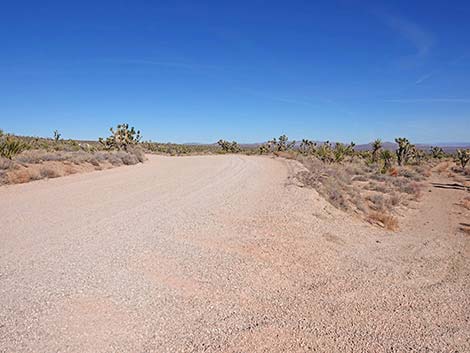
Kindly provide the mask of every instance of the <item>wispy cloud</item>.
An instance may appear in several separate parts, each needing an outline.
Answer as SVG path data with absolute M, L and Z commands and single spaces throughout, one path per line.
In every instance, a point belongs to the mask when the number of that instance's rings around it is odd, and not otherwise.
M 456 64 L 462 60 L 467 56 L 465 55 L 461 55 L 457 57 L 446 63 L 445 63 L 443 68 L 439 70 L 434 70 L 428 73 L 423 75 L 417 80 L 416 80 L 415 84 L 418 85 L 438 74 L 445 70 L 446 69 L 450 66 Z
M 434 76 L 437 72 L 438 71 L 432 71 L 422 76 L 416 80 L 415 84 L 418 85 L 429 79 Z
M 470 98 L 415 98 L 413 99 L 387 99 L 383 100 L 384 102 L 397 103 L 470 103 Z
M 389 27 L 398 33 L 406 40 L 412 44 L 415 48 L 417 57 L 422 57 L 426 56 L 430 51 L 435 42 L 434 38 L 431 34 L 416 23 L 402 17 L 394 15 L 387 14 L 381 16 Z

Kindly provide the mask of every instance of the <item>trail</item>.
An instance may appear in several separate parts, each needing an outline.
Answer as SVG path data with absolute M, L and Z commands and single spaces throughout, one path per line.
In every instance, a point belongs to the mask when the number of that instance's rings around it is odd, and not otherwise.
M 374 228 L 331 207 L 315 191 L 299 188 L 291 177 L 298 166 L 294 162 L 264 157 L 228 155 L 224 156 L 170 157 L 151 156 L 145 164 L 0 188 L 0 352 L 196 352 L 255 352 L 352 351 L 375 352 L 429 351 L 470 351 L 470 237 L 459 230 L 459 223 L 468 223 L 469 213 L 457 204 L 466 191 L 434 187 L 431 182 L 445 184 L 451 182 L 436 175 L 432 177 L 418 209 L 412 211 L 397 234 Z

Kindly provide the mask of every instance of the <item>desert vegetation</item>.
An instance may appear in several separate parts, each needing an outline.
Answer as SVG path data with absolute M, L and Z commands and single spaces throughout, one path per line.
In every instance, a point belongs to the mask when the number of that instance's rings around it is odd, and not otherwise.
M 144 162 L 144 153 L 166 154 L 177 156 L 200 154 L 214 154 L 237 153 L 269 155 L 298 160 L 306 169 L 296 176 L 305 187 L 312 187 L 329 202 L 338 209 L 355 214 L 372 223 L 394 230 L 398 227 L 398 218 L 404 209 L 419 200 L 422 182 L 430 175 L 431 168 L 436 167 L 437 173 L 446 173 L 459 181 L 464 181 L 469 172 L 467 167 L 470 159 L 470 150 L 458 150 L 454 156 L 445 153 L 442 148 L 433 146 L 427 151 L 419 149 L 406 138 L 400 137 L 395 139 L 396 150 L 385 149 L 380 139 L 373 141 L 367 150 L 356 151 L 354 143 L 316 142 L 305 138 L 298 142 L 290 140 L 285 134 L 258 145 L 241 145 L 235 141 L 231 142 L 221 139 L 217 143 L 208 145 L 162 143 L 147 141 L 142 142 L 141 132 L 126 124 L 120 124 L 115 128 L 110 128 L 110 135 L 97 141 L 86 141 L 64 140 L 58 130 L 54 131 L 51 138 L 25 137 L 7 134 L 0 130 L 0 184 L 19 183 L 46 178 L 52 178 L 84 171 L 99 170 L 122 165 L 129 165 Z
M 398 229 L 398 218 L 405 208 L 411 206 L 420 199 L 422 183 L 430 174 L 431 168 L 439 163 L 444 158 L 448 158 L 440 148 L 434 147 L 427 153 L 419 149 L 405 138 L 396 138 L 397 149 L 393 151 L 383 148 L 381 140 L 377 139 L 371 145 L 371 149 L 364 151 L 355 151 L 355 144 L 332 143 L 327 141 L 320 144 L 304 138 L 299 145 L 289 141 L 283 134 L 279 139 L 274 139 L 260 147 L 260 153 L 266 154 L 271 152 L 275 155 L 300 161 L 305 167 L 305 171 L 300 172 L 297 177 L 305 187 L 312 187 L 329 202 L 338 209 L 355 214 L 371 223 L 393 230 Z
M 20 183 L 47 178 L 54 178 L 86 171 L 99 170 L 124 165 L 131 165 L 143 162 L 145 157 L 143 150 L 139 145 L 140 134 L 126 124 L 120 124 L 116 130 L 111 129 L 112 135 L 105 140 L 93 141 L 63 140 L 59 131 L 55 130 L 51 138 L 17 136 L 0 131 L 0 184 L 11 184 Z

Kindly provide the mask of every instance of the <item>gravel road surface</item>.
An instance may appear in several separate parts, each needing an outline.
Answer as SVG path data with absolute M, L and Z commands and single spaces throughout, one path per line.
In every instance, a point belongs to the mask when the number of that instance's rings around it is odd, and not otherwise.
M 470 238 L 458 230 L 453 217 L 458 217 L 455 204 L 463 191 L 429 186 L 419 209 L 414 210 L 400 232 L 393 234 L 370 226 L 331 207 L 314 191 L 299 187 L 292 176 L 298 167 L 294 162 L 271 158 L 229 155 L 221 156 L 173 157 L 150 156 L 145 164 L 0 188 L 0 352 L 321 352 L 470 352 Z

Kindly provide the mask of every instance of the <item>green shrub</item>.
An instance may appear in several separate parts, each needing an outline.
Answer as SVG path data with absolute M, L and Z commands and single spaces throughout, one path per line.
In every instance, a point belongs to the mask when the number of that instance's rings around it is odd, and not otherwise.
M 7 135 L 3 135 L 3 132 L 0 138 L 0 156 L 11 160 L 13 157 L 23 151 L 26 147 L 24 143 L 18 139 L 14 137 Z

